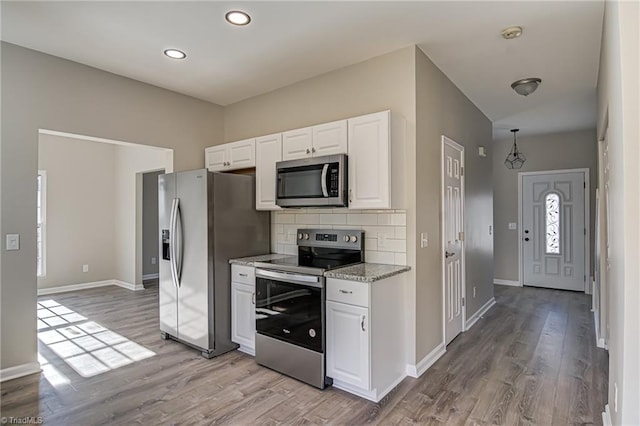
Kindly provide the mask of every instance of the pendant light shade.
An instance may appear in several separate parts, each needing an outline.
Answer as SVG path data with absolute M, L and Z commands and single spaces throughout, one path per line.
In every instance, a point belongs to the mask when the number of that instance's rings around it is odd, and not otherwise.
M 516 140 L 516 134 L 520 129 L 512 129 L 510 130 L 513 134 L 513 146 L 507 157 L 504 162 L 505 166 L 509 169 L 521 169 L 527 158 L 522 153 L 518 151 Z

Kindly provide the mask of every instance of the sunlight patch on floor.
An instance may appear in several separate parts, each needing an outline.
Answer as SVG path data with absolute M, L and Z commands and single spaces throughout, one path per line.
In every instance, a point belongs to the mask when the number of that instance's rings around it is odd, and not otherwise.
M 154 352 L 96 323 L 58 303 L 51 299 L 38 302 L 38 339 L 63 360 L 74 370 L 83 377 L 90 377 L 154 356 Z M 44 374 L 51 384 L 55 386 L 69 383 L 68 379 L 54 368 L 47 359 L 39 355 Z

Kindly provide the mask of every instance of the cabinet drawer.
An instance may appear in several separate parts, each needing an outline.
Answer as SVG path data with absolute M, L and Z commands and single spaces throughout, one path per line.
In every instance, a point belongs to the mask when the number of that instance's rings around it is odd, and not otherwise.
M 239 265 L 231 265 L 231 281 L 234 282 L 248 284 L 254 286 L 255 284 L 255 268 L 247 266 Z
M 336 279 L 327 279 L 326 292 L 326 298 L 327 300 L 365 307 L 369 307 L 369 284 L 361 282 Z

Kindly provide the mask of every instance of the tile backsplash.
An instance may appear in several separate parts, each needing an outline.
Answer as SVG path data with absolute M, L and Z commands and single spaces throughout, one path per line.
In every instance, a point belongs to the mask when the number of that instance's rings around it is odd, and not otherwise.
M 406 210 L 358 210 L 336 209 L 289 209 L 271 213 L 271 249 L 272 253 L 291 254 L 297 254 L 296 237 L 298 228 L 347 229 L 354 229 L 363 230 L 365 234 L 365 261 L 374 263 L 406 265 Z

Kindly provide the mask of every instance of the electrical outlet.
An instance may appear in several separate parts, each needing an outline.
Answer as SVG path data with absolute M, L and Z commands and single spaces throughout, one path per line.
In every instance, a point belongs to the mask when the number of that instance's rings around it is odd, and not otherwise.
M 157 263 L 157 259 L 156 257 L 152 257 L 151 260 L 151 264 L 154 265 Z
M 508 229 L 511 230 L 516 230 L 517 228 L 517 223 L 515 222 L 509 222 L 508 225 Z
M 386 237 L 385 233 L 380 232 L 379 234 L 378 232 L 378 248 L 384 248 L 386 244 Z
M 84 273 L 89 272 L 89 266 L 88 264 L 85 264 L 82 266 L 82 270 Z
M 476 286 L 473 286 L 473 297 L 475 300 L 476 296 Z
M 6 250 L 9 251 L 15 250 L 19 250 L 20 246 L 20 238 L 19 234 L 7 234 L 6 237 Z

